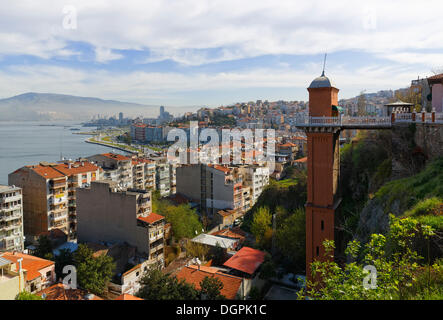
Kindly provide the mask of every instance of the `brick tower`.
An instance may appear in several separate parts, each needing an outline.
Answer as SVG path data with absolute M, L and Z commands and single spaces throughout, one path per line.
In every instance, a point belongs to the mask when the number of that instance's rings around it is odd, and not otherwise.
M 328 119 L 311 119 L 314 123 L 318 122 L 318 126 L 312 125 L 306 129 L 308 152 L 308 170 L 306 214 L 306 270 L 307 278 L 311 280 L 310 264 L 315 260 L 324 261 L 324 253 L 323 240 L 334 240 L 334 216 L 340 202 L 338 192 L 339 170 L 339 140 L 340 128 L 320 125 Z M 337 116 L 338 96 L 338 90 L 322 72 L 321 76 L 315 79 L 309 86 L 309 117 L 332 117 Z

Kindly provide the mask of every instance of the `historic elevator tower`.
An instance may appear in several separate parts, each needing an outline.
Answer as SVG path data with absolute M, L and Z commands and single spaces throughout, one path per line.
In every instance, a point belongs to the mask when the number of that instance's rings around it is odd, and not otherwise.
M 339 173 L 340 166 L 339 161 L 339 142 L 340 126 L 323 126 L 328 122 L 330 117 L 337 117 L 338 90 L 322 72 L 321 76 L 313 80 L 308 89 L 309 93 L 309 114 L 311 121 L 311 125 L 305 128 L 307 136 L 308 156 L 308 170 L 306 216 L 306 269 L 307 277 L 311 279 L 310 264 L 315 260 L 324 261 L 324 252 L 323 241 L 327 239 L 334 240 L 334 215 L 340 203 L 340 198 L 338 193 Z

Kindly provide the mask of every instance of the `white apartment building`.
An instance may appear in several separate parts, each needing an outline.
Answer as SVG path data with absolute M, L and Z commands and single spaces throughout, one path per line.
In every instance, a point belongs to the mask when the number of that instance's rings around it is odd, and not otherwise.
M 245 166 L 239 168 L 240 171 L 243 177 L 244 185 L 251 187 L 251 200 L 250 206 L 252 207 L 257 201 L 264 189 L 269 183 L 269 168 L 264 166 Z
M 101 167 L 103 170 L 100 180 L 110 180 L 118 183 L 120 187 L 125 188 L 133 188 L 134 186 L 133 167 L 131 158 L 119 154 L 109 153 L 104 154 L 99 154 L 85 158 L 88 160 L 93 162 L 97 165 Z
M 0 252 L 11 251 L 23 251 L 24 247 L 23 222 L 22 197 L 22 192 L 21 188 L 13 186 L 6 186 L 0 185 Z

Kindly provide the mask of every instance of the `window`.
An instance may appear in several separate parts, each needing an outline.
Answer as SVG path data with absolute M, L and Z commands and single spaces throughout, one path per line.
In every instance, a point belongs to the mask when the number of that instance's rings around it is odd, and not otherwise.
M 139 272 L 136 272 L 136 277 L 140 276 L 139 275 Z
M 52 274 L 51 270 L 50 272 L 49 270 L 46 274 L 46 278 L 49 279 L 51 278 Z
M 321 229 L 323 232 L 324 228 L 324 222 L 325 221 L 321 220 Z
M 316 250 L 316 255 L 319 256 L 319 248 L 317 245 Z

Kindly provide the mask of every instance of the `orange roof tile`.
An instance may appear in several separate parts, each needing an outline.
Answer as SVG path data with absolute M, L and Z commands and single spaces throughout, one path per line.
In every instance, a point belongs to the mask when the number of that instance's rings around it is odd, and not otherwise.
M 37 293 L 40 296 L 45 295 L 45 300 L 104 300 L 96 295 L 91 295 L 92 299 L 87 299 L 88 292 L 86 290 L 78 289 L 70 289 L 66 288 L 62 283 L 57 283 Z
M 200 283 L 205 277 L 217 278 L 223 283 L 223 287 L 220 293 L 228 299 L 235 299 L 243 279 L 235 276 L 219 273 L 216 269 L 209 267 L 200 266 L 200 271 L 197 266 L 185 266 L 176 276 L 179 280 L 183 280 L 190 284 L 193 284 L 197 290 L 201 290 Z
M 26 167 L 32 170 L 39 175 L 45 178 L 46 179 L 63 178 L 64 176 L 63 174 L 53 168 L 54 167 L 48 166 L 37 165 L 35 166 L 28 166 Z
M 307 162 L 307 157 L 303 157 L 303 158 L 298 159 L 293 162 L 299 163 L 302 163 Z
M 2 257 L 16 263 L 16 267 L 18 271 L 19 266 L 18 259 L 23 258 L 22 263 L 22 268 L 26 270 L 26 281 L 30 281 L 40 276 L 40 270 L 55 264 L 53 261 L 48 260 L 37 257 L 30 255 L 19 253 L 5 252 Z
M 119 154 L 109 153 L 104 153 L 106 154 L 102 154 L 102 155 L 111 159 L 117 160 L 119 161 L 126 160 L 130 160 L 130 158 Z
M 244 240 L 246 236 L 245 232 L 241 230 L 241 229 L 237 227 L 237 228 L 228 229 L 224 229 L 211 233 L 211 235 L 217 236 L 221 236 L 230 238 Z
M 123 294 L 119 296 L 114 300 L 144 300 L 144 299 L 134 296 L 130 294 Z
M 87 161 L 83 162 L 83 166 L 81 161 L 77 161 L 73 163 L 72 163 L 70 169 L 68 164 L 64 163 L 60 164 L 55 167 L 54 168 L 63 174 L 68 176 L 90 172 L 94 172 L 100 169 L 99 168 L 99 167 Z
M 243 248 L 236 253 L 236 254 L 226 261 L 223 265 L 252 275 L 263 262 L 265 256 L 265 252 L 248 247 L 243 247 Z
M 162 219 L 164 219 L 164 216 L 157 214 L 153 212 L 152 212 L 146 217 L 139 217 L 138 219 L 142 221 L 146 222 L 150 224 L 154 223 L 161 220 Z

